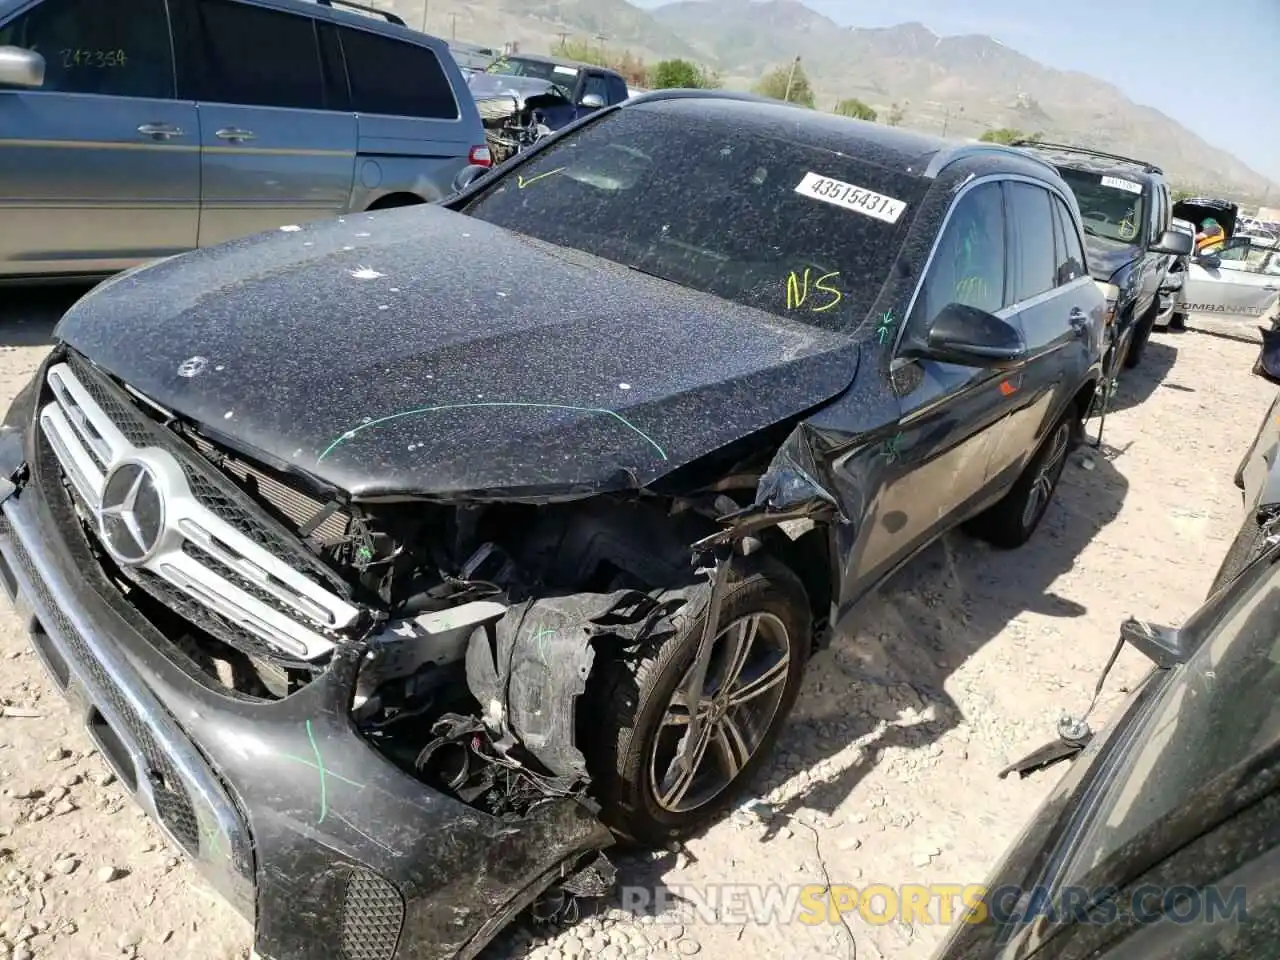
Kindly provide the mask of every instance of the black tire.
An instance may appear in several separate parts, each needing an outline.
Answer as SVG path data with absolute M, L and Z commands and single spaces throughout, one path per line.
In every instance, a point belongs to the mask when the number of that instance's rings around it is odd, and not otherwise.
M 1135 328 L 1123 361 L 1125 369 L 1134 369 L 1139 365 L 1144 354 L 1154 326 L 1155 314 L 1154 307 L 1138 322 Z
M 1171 317 L 1168 327 L 1169 331 L 1180 333 L 1185 332 L 1187 328 L 1186 326 L 1187 314 L 1175 312 Z
M 1236 578 L 1247 566 L 1263 552 L 1268 531 L 1251 515 L 1247 517 L 1229 548 L 1211 586 L 1208 595 L 1212 595 Z
M 774 559 L 763 556 L 736 559 L 737 578 L 727 587 L 719 622 L 729 627 L 749 616 L 758 615 L 765 626 L 772 632 L 778 623 L 784 630 L 788 658 L 760 676 L 786 677 L 765 688 L 766 692 L 749 700 L 760 710 L 773 704 L 774 688 L 781 690 L 770 716 L 748 760 L 723 787 L 690 810 L 672 809 L 659 803 L 654 773 L 668 743 L 678 726 L 662 724 L 677 710 L 670 702 L 692 666 L 699 646 L 705 617 L 700 616 L 669 637 L 650 640 L 638 649 L 607 659 L 599 652 L 586 700 L 591 727 L 583 747 L 602 819 L 620 836 L 646 845 L 660 845 L 693 834 L 717 819 L 751 781 L 760 764 L 766 760 L 795 701 L 812 643 L 812 619 L 806 592 L 795 574 Z M 716 663 L 712 663 L 704 693 L 715 686 Z M 720 637 L 712 658 L 729 645 Z M 714 742 L 729 750 L 728 733 Z M 726 712 L 728 717 L 741 717 L 741 705 Z M 746 735 L 761 727 L 748 727 Z
M 1028 541 L 1041 521 L 1056 490 L 1069 455 L 1082 433 L 1078 413 L 1073 407 L 1054 424 L 1014 485 L 1000 501 L 970 521 L 967 526 L 972 534 L 1001 549 L 1015 549 Z

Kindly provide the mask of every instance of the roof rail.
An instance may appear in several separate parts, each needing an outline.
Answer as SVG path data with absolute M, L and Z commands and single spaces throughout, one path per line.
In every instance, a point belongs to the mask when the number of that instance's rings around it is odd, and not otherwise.
M 1038 147 L 1074 153 L 1133 164 L 1143 168 L 1146 172 L 1163 175 L 1163 170 L 1159 167 L 1148 162 L 1121 155 L 1109 153 L 1075 145 L 1028 139 L 1019 139 L 1011 142 L 1011 146 L 1022 147 Z
M 407 26 L 404 20 L 396 14 L 371 6 L 350 0 L 314 0 L 318 4 L 329 8 L 338 7 L 358 10 L 371 15 L 381 17 L 394 25 Z

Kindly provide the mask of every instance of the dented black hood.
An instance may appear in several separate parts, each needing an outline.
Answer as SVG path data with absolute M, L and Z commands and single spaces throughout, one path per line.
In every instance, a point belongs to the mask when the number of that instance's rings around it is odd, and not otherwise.
M 297 469 L 358 498 L 396 495 L 560 497 L 643 485 L 734 440 L 793 417 L 844 391 L 855 374 L 859 348 L 848 338 L 682 288 L 589 255 L 544 244 L 438 206 L 356 215 L 272 232 L 171 259 L 105 283 L 73 307 L 58 326 L 58 337 L 140 392 L 197 424 L 212 440 L 222 439 L 274 466 Z

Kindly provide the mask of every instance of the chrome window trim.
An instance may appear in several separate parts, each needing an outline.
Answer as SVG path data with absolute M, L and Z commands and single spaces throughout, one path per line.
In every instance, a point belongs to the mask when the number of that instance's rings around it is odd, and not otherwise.
M 919 296 L 935 260 L 941 241 L 959 204 L 972 191 L 983 185 L 991 183 L 1020 182 L 1039 187 L 1060 198 L 1071 209 L 1072 197 L 1065 195 L 1056 185 L 1027 175 L 1010 172 L 1001 172 L 971 178 L 965 181 L 952 199 L 941 225 L 935 235 L 927 259 L 903 314 L 903 321 L 896 333 L 892 351 L 891 370 L 897 369 L 912 360 L 900 356 L 901 344 Z M 993 314 L 1004 319 L 1043 297 L 1054 294 L 1083 278 L 1075 278 L 1068 284 L 1057 286 L 1024 301 L 1016 302 L 1000 309 Z M 1084 245 L 1077 226 L 1077 238 L 1081 240 L 1082 250 Z M 1006 272 L 1008 267 L 1008 250 L 1006 246 Z

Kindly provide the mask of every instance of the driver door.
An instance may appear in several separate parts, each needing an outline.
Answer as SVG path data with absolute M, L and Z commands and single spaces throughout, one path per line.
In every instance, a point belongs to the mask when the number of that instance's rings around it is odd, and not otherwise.
M 1192 260 L 1187 269 L 1181 296 L 1182 309 L 1190 313 L 1202 313 L 1227 320 L 1256 321 L 1267 315 L 1275 305 L 1280 294 L 1280 257 L 1277 252 L 1246 246 L 1238 246 L 1222 251 L 1221 258 L 1201 257 Z
M 868 514 L 846 585 L 846 598 L 853 583 L 877 580 L 958 521 L 966 507 L 987 488 L 988 464 L 1008 421 L 1009 395 L 999 388 L 1004 376 L 1000 371 L 925 358 L 894 361 L 894 388 L 900 403 L 899 437 L 910 454 L 899 458 L 891 444 L 884 457 L 886 469 L 881 492 Z M 968 188 L 956 201 L 917 293 L 907 322 L 909 327 L 924 332 L 947 304 L 961 303 L 994 313 L 1006 307 L 1006 252 L 1004 202 L 1000 181 L 991 181 Z

